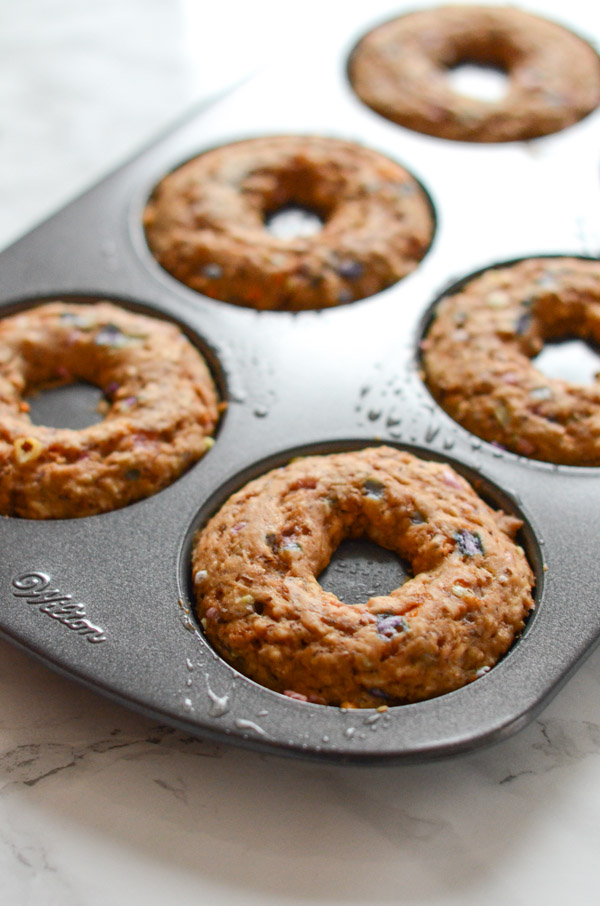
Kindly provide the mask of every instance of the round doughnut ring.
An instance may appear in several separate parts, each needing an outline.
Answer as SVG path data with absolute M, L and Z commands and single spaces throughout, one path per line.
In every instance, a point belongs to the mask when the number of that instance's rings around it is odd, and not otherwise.
M 70 304 L 61 301 L 48 303 L 0 320 L 0 514 L 38 519 L 80 517 L 113 510 L 150 495 L 172 482 L 210 447 L 220 408 L 213 382 L 203 358 L 174 324 L 127 311 L 110 303 Z M 95 384 L 104 391 L 106 411 L 103 421 L 81 430 L 61 429 L 32 424 L 24 397 L 48 386 L 79 382 Z
M 526 259 L 516 264 L 491 269 L 467 282 L 455 293 L 444 298 L 436 308 L 433 322 L 422 344 L 423 376 L 433 396 L 456 421 L 478 436 L 514 452 L 535 459 L 562 464 L 585 466 L 600 465 L 600 380 L 586 386 L 544 376 L 531 360 L 540 352 L 545 341 L 576 338 L 600 343 L 600 262 L 592 260 L 563 258 Z
M 197 611 L 207 638 L 226 661 L 257 682 L 273 690 L 317 703 L 349 707 L 374 707 L 418 701 L 455 690 L 486 672 L 511 645 L 532 606 L 533 575 L 523 551 L 512 539 L 521 522 L 489 507 L 449 465 L 427 462 L 393 448 L 379 447 L 353 452 L 307 457 L 263 475 L 232 496 L 197 536 L 192 559 Z M 321 587 L 317 579 L 342 539 L 366 537 L 411 563 L 413 577 L 388 595 L 373 597 L 361 604 L 347 605 Z
M 330 138 L 291 136 L 259 138 L 227 145 L 205 153 L 181 166 L 158 184 L 146 207 L 143 218 L 148 244 L 157 261 L 174 277 L 198 292 L 223 301 L 257 309 L 288 310 L 319 309 L 348 303 L 374 294 L 391 285 L 413 270 L 429 248 L 434 230 L 431 204 L 419 184 L 404 168 L 379 153 L 353 143 Z M 322 219 L 322 229 L 311 235 L 285 239 L 274 236 L 267 227 L 269 216 L 289 206 L 309 209 Z
M 453 140 L 477 142 L 502 142 L 528 139 L 557 132 L 585 117 L 600 104 L 600 60 L 591 45 L 558 24 L 513 8 L 457 5 L 411 13 L 377 27 L 359 42 L 349 60 L 349 77 L 355 91 L 364 103 L 386 118 L 415 131 Z M 475 63 L 504 70 L 508 78 L 508 91 L 504 97 L 494 102 L 468 97 L 453 90 L 447 72 L 461 63 Z

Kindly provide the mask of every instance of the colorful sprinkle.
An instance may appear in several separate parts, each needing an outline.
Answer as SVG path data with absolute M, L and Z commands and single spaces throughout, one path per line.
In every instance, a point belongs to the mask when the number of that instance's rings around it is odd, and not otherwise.
M 299 701 L 308 702 L 308 697 L 301 693 L 296 692 L 292 690 L 286 690 L 282 693 L 289 698 Z
M 388 639 L 392 638 L 399 633 L 404 632 L 408 629 L 408 625 L 403 617 L 398 615 L 389 615 L 383 614 L 378 616 L 378 623 L 376 631 L 382 637 Z
M 485 553 L 484 547 L 481 539 L 478 533 L 473 533 L 466 530 L 461 530 L 454 535 L 457 542 L 459 550 L 462 555 L 472 557 L 472 556 L 481 555 Z
M 494 308 L 503 308 L 508 306 L 510 302 L 510 295 L 506 291 L 498 290 L 488 294 L 486 301 L 488 306 Z
M 89 331 L 95 327 L 95 323 L 91 318 L 74 312 L 66 311 L 61 313 L 60 320 L 67 324 L 74 326 L 83 331 Z
M 284 539 L 280 546 L 280 550 L 285 551 L 302 551 L 302 547 L 300 543 L 292 539 Z
M 337 265 L 336 269 L 340 276 L 349 279 L 356 279 L 362 276 L 365 268 L 361 262 L 350 259 L 340 261 Z
M 16 459 L 18 463 L 23 464 L 36 460 L 41 454 L 44 449 L 43 444 L 37 439 L 33 437 L 20 437 L 15 440 L 13 445 Z
M 415 525 L 425 524 L 427 521 L 426 517 L 418 511 L 414 511 L 410 517 L 410 522 Z
M 369 479 L 364 482 L 362 490 L 363 490 L 363 495 L 371 499 L 380 499 L 384 496 L 385 490 L 385 485 L 380 481 L 376 479 Z
M 209 279 L 218 279 L 222 276 L 223 272 L 222 268 L 219 264 L 215 263 L 207 263 L 202 269 L 203 275 Z
M 532 389 L 529 394 L 531 398 L 541 401 L 551 399 L 553 395 L 552 389 L 548 387 L 538 387 Z
M 515 330 L 517 335 L 522 336 L 530 330 L 532 322 L 532 317 L 529 313 L 524 313 L 518 318 L 515 326 Z

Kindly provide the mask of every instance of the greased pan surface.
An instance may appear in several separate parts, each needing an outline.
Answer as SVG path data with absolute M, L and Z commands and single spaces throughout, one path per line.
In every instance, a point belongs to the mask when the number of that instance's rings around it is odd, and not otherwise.
M 419 344 L 434 300 L 452 284 L 490 265 L 534 255 L 598 255 L 598 112 L 562 133 L 525 144 L 471 146 L 418 135 L 384 121 L 358 101 L 347 82 L 345 68 L 350 48 L 374 23 L 366 20 L 359 28 L 318 41 L 309 74 L 299 75 L 292 58 L 286 71 L 268 69 L 189 120 L 2 254 L 0 265 L 0 304 L 4 313 L 51 298 L 108 298 L 138 310 L 168 317 L 180 324 L 205 353 L 228 405 L 211 451 L 172 487 L 122 510 L 84 519 L 40 522 L 10 518 L 0 520 L 0 632 L 51 666 L 132 707 L 195 733 L 281 754 L 359 763 L 408 761 L 450 755 L 501 739 L 531 719 L 595 645 L 600 635 L 597 589 L 600 583 L 595 516 L 600 497 L 598 470 L 555 466 L 508 454 L 470 435 L 438 408 L 419 377 Z M 301 453 L 334 451 L 383 442 L 453 465 L 492 503 L 519 514 L 525 523 L 520 537 L 536 574 L 536 609 L 519 641 L 497 667 L 465 688 L 433 700 L 387 710 L 343 710 L 296 701 L 261 688 L 224 663 L 204 641 L 191 614 L 190 545 L 195 530 L 245 481 Z M 141 213 L 152 188 L 164 174 L 204 149 L 255 135 L 293 133 L 330 135 L 363 143 L 397 160 L 419 180 L 429 194 L 437 218 L 431 250 L 412 274 L 379 295 L 324 312 L 257 312 L 209 299 L 175 282 L 152 259 L 142 234 Z M 386 581 L 384 571 L 365 555 L 356 562 L 356 583 L 367 570 L 374 583 Z M 78 620 L 62 619 L 52 601 L 76 606 Z M 600 23 L 586 22 L 585 37 L 599 38 Z M 581 33 L 580 23 L 560 20 Z

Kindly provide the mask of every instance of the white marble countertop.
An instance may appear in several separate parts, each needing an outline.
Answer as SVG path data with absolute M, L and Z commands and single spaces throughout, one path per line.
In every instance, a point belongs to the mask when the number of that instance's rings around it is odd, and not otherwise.
M 5 643 L 0 643 L 0 902 L 12 906 L 153 906 L 167 902 L 215 904 L 407 904 L 441 906 L 492 906 L 569 903 L 580 906 L 597 902 L 600 877 L 600 653 L 593 654 L 536 721 L 506 742 L 458 759 L 412 767 L 362 768 L 335 767 L 274 758 L 196 740 L 127 711 L 53 673 Z M 303 40 L 319 7 L 340 16 L 343 4 L 304 3 L 301 11 L 272 3 L 207 3 L 177 0 L 0 0 L 0 248 L 5 246 L 145 144 L 192 105 L 256 67 L 270 50 L 269 31 Z M 369 3 L 371 15 L 392 13 L 393 3 Z

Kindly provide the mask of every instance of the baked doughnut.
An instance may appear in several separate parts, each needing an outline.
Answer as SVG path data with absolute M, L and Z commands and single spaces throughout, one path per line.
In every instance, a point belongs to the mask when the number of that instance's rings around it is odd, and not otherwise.
M 600 465 L 600 381 L 587 386 L 547 377 L 535 369 L 534 359 L 546 341 L 579 338 L 600 343 L 600 261 L 568 258 L 536 258 L 489 270 L 465 283 L 457 292 L 444 298 L 435 309 L 434 319 L 421 346 L 424 378 L 435 399 L 456 421 L 481 438 L 528 457 L 556 463 L 582 466 Z
M 487 671 L 511 645 L 532 606 L 533 575 L 522 549 L 512 539 L 521 522 L 491 508 L 448 465 L 424 461 L 397 449 L 378 447 L 360 451 L 302 458 L 262 476 L 232 496 L 196 538 L 192 560 L 197 612 L 207 638 L 222 656 L 244 674 L 268 688 L 318 703 L 352 707 L 374 707 L 418 701 L 457 689 Z M 361 604 L 345 604 L 316 581 L 342 539 L 364 537 L 393 551 L 412 565 L 413 577 L 387 596 L 376 596 Z
M 150 495 L 172 482 L 209 448 L 218 417 L 218 399 L 210 373 L 202 357 L 173 323 L 129 312 L 107 301 L 78 305 L 57 300 L 0 320 L 0 514 L 40 519 L 88 516 L 118 508 Z M 79 381 L 94 384 L 104 391 L 107 411 L 103 420 L 80 431 L 32 424 L 24 397 L 50 385 L 66 384 Z
M 453 140 L 477 142 L 502 142 L 528 139 L 557 132 L 585 117 L 600 104 L 600 61 L 594 49 L 582 39 L 557 24 L 514 8 L 457 5 L 409 13 L 375 28 L 359 42 L 349 60 L 349 77 L 355 91 L 362 101 L 384 117 L 415 131 Z M 508 89 L 504 97 L 494 102 L 469 97 L 454 91 L 447 76 L 449 69 L 466 62 L 495 67 L 507 72 Z
M 160 182 L 146 206 L 143 219 L 149 247 L 160 264 L 179 281 L 204 294 L 229 303 L 259 309 L 319 309 L 351 302 L 377 293 L 412 271 L 424 256 L 432 240 L 433 220 L 429 199 L 414 178 L 397 163 L 372 150 L 347 141 L 321 137 L 275 136 L 239 142 L 208 151 L 177 169 Z M 314 211 L 323 221 L 322 229 L 313 235 L 282 239 L 271 234 L 266 226 L 269 216 L 290 205 Z

